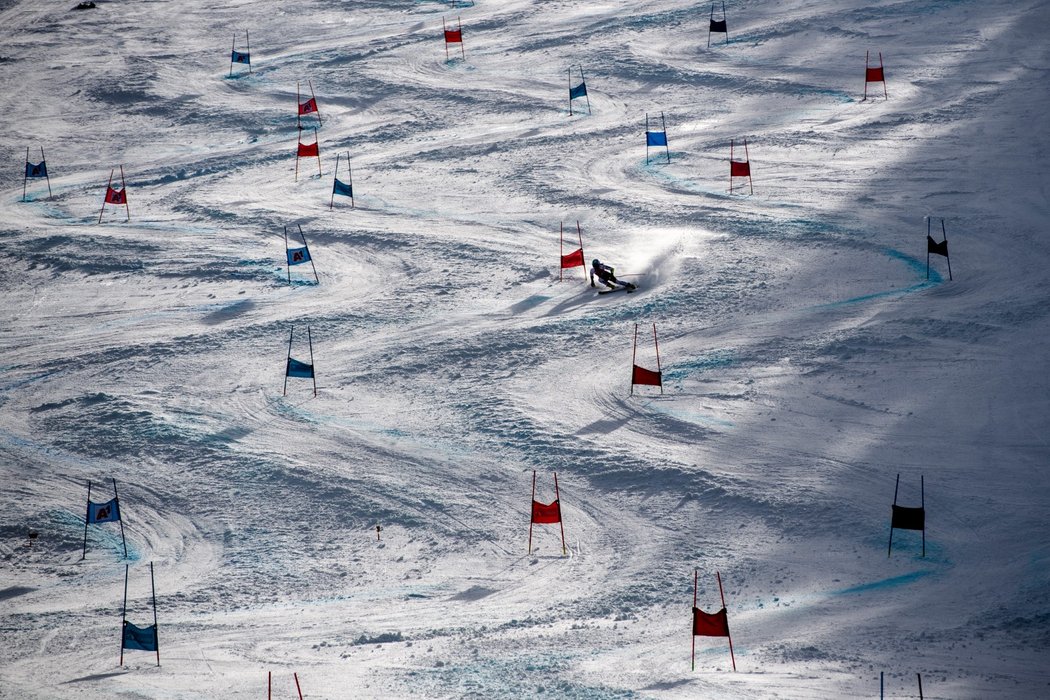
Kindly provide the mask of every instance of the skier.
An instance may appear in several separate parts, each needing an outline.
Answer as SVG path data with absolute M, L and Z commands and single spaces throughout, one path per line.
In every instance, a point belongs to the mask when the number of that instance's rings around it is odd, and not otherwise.
M 620 285 L 624 289 L 629 292 L 637 288 L 631 283 L 618 280 L 615 276 L 613 267 L 602 263 L 597 258 L 592 261 L 592 267 L 590 271 L 590 282 L 592 287 L 596 287 L 595 280 L 595 276 L 611 290 L 619 289 L 616 285 Z

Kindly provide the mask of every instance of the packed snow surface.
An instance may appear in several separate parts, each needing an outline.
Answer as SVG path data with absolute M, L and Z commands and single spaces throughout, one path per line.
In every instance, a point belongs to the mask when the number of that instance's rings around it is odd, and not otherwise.
M 708 35 L 711 5 L 657 0 L 619 4 L 573 0 L 302 2 L 106 2 L 80 12 L 65 4 L 0 0 L 0 248 L 5 273 L 0 280 L 0 696 L 14 698 L 262 698 L 272 671 L 275 697 L 319 698 L 877 698 L 881 671 L 888 696 L 926 698 L 1050 698 L 1050 307 L 1048 213 L 1050 3 L 961 0 L 734 0 L 726 4 L 727 34 Z M 639 290 L 598 296 L 579 267 L 559 270 L 559 254 L 577 249 L 579 221 L 586 263 L 600 257 Z M 725 638 L 696 637 L 696 670 L 689 668 L 694 569 L 700 609 L 718 611 L 721 574 L 737 672 Z M 128 621 L 152 625 L 151 561 L 155 569 L 160 654 L 119 648 L 126 562 Z M 117 480 L 128 559 L 118 523 L 91 524 L 82 558 L 88 480 L 96 503 L 110 499 Z M 537 525 L 527 554 L 533 469 L 539 502 L 552 502 L 556 472 L 564 525 Z M 302 143 L 318 142 L 320 158 L 297 159 L 296 91 L 315 94 L 321 117 L 303 116 Z M 898 475 L 897 505 L 926 509 L 926 534 L 888 527 Z M 285 266 L 285 230 L 294 249 L 303 230 L 315 265 Z M 662 372 L 664 387 L 630 385 L 632 363 Z M 21 181 L 26 147 L 33 164 L 45 157 L 50 180 Z M 283 374 L 290 356 L 315 365 L 317 383 Z M 336 157 L 354 193 L 331 203 Z M 749 159 L 753 180 L 729 177 L 730 145 L 737 160 Z M 111 171 L 129 206 L 102 203 Z M 670 146 L 645 148 L 646 115 Z M 443 43 L 442 20 L 463 28 L 463 45 Z M 927 224 L 952 257 L 927 256 Z M 231 48 L 250 52 L 252 67 L 228 64 Z M 588 94 L 568 104 L 582 66 Z M 865 56 L 887 79 L 865 84 Z

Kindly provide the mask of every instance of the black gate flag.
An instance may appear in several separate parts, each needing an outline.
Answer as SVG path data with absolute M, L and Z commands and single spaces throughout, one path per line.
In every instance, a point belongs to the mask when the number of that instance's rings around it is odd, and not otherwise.
M 927 271 L 926 278 L 929 279 L 930 259 L 930 254 L 940 255 L 946 258 L 949 274 L 949 280 L 951 281 L 952 277 L 944 219 L 941 218 L 942 233 L 943 239 L 941 242 L 937 242 L 932 238 L 930 229 L 931 227 L 931 218 L 927 217 L 928 230 L 927 231 Z
M 898 506 L 896 502 L 899 485 L 899 475 L 898 473 L 895 488 L 894 501 L 892 506 L 891 527 L 888 551 L 888 558 L 892 551 L 893 529 L 915 530 L 922 531 L 922 556 L 925 557 L 925 521 L 924 498 L 924 478 L 920 476 L 921 507 L 910 507 Z

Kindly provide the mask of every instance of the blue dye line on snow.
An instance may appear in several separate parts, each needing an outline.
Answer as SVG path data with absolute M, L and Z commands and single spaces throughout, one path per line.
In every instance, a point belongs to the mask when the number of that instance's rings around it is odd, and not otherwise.
M 858 585 L 830 592 L 831 595 L 848 595 L 886 589 L 898 586 L 909 584 L 921 578 L 931 575 L 934 572 L 928 571 L 917 571 L 873 582 Z
M 870 301 L 876 299 L 897 296 L 901 296 L 934 286 L 943 282 L 943 277 L 930 265 L 930 277 L 908 287 L 883 291 L 859 296 L 840 301 L 819 305 L 818 308 L 832 308 Z M 882 250 L 887 256 L 904 262 L 912 271 L 925 277 L 925 262 L 895 249 L 886 247 Z

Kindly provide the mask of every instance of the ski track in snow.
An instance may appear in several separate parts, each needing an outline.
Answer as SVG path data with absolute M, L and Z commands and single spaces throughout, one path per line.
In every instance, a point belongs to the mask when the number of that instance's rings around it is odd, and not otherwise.
M 1045 35 L 1050 5 L 953 2 L 729 3 L 730 44 L 706 44 L 709 5 L 544 3 L 240 3 L 108 4 L 86 12 L 0 0 L 3 133 L 10 164 L 0 172 L 4 313 L 0 333 L 0 471 L 5 519 L 0 526 L 0 698 L 259 698 L 272 670 L 277 694 L 291 697 L 297 671 L 306 697 L 829 698 L 872 696 L 884 670 L 889 697 L 914 696 L 918 671 L 928 698 L 1040 697 L 1048 692 L 1050 557 L 1047 523 L 1048 324 Z M 124 554 L 116 524 L 92 526 L 83 560 L 85 481 L 105 499 L 117 478 L 129 553 L 128 619 L 142 626 L 151 614 L 147 563 L 156 565 L 162 663 L 133 650 L 117 665 Z M 557 281 L 557 228 L 582 226 L 585 257 L 608 260 L 640 290 L 599 298 L 574 269 Z M 724 639 L 696 638 L 697 670 L 690 673 L 687 643 L 692 568 L 700 569 L 699 606 L 718 610 L 717 569 L 723 578 L 738 667 L 732 674 Z M 307 158 L 294 182 L 295 83 L 310 80 L 320 107 L 321 177 Z M 917 505 L 919 476 L 925 477 L 926 557 L 917 532 L 895 531 L 892 556 L 885 557 L 891 485 L 901 473 L 899 504 Z M 536 526 L 532 554 L 526 554 L 531 470 L 546 503 L 558 472 L 568 553 L 555 526 Z M 650 324 L 657 324 L 665 389 L 628 387 L 634 323 L 639 324 L 638 365 L 656 367 Z M 954 270 L 934 255 L 928 280 L 923 252 L 925 216 L 946 217 Z M 747 139 L 755 194 L 729 193 L 728 142 Z M 279 377 L 294 322 L 293 358 L 307 359 L 304 325 L 310 326 L 319 385 Z M 862 100 L 863 52 L 884 53 L 889 97 Z M 34 179 L 22 204 L 20 155 L 44 146 L 54 198 Z M 303 228 L 321 281 L 302 265 L 287 278 L 281 246 Z M 356 208 L 330 198 L 335 154 L 351 155 Z M 568 115 L 566 68 L 585 66 L 591 110 Z M 666 116 L 671 162 L 644 149 L 645 114 Z M 110 169 L 124 166 L 131 215 L 101 202 Z M 462 19 L 466 56 L 445 60 L 440 19 Z M 222 63 L 250 30 L 253 73 Z

